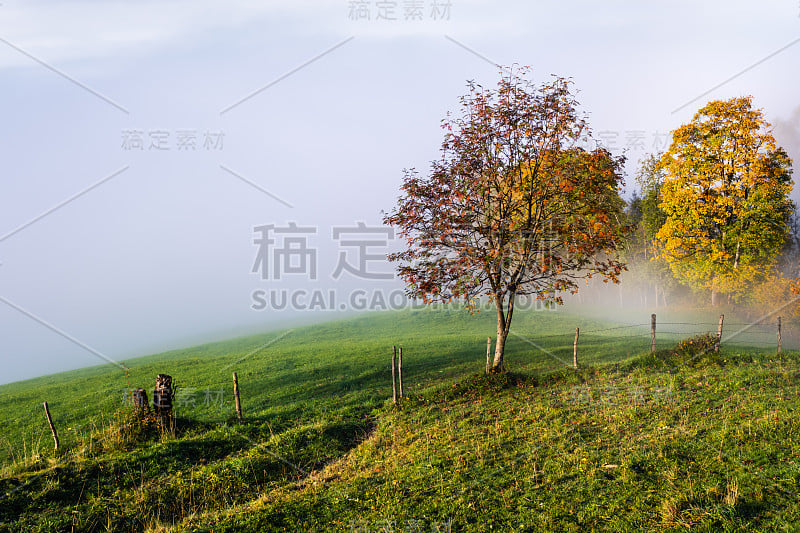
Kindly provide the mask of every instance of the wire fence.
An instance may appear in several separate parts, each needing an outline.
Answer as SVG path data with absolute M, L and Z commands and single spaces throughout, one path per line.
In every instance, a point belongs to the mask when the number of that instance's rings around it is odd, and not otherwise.
M 651 315 L 651 322 L 629 323 L 611 327 L 567 328 L 561 333 L 526 331 L 513 333 L 512 339 L 516 344 L 515 356 L 521 355 L 522 361 L 515 361 L 515 369 L 526 371 L 550 371 L 565 367 L 574 367 L 579 364 L 590 365 L 606 363 L 620 363 L 649 352 L 676 349 L 681 341 L 703 336 L 705 341 L 716 339 L 716 345 L 722 350 L 734 350 L 744 352 L 779 353 L 786 349 L 797 348 L 799 342 L 793 324 L 782 323 L 780 316 L 751 322 L 725 321 L 722 314 L 717 322 L 676 320 L 657 321 L 657 315 Z
M 783 342 L 793 337 L 784 324 L 761 322 L 724 322 L 721 317 L 722 324 L 713 322 L 654 321 L 580 330 L 570 328 L 562 333 L 517 332 L 507 340 L 508 361 L 536 372 L 574 366 L 575 358 L 582 363 L 619 362 L 652 350 L 670 349 L 683 339 L 706 334 L 717 336 L 723 349 L 727 347 L 777 351 Z M 352 364 L 358 371 L 341 370 L 341 375 L 331 376 L 327 367 L 314 367 L 312 362 L 273 364 L 266 368 L 255 365 L 253 360 L 241 361 L 238 377 L 245 417 L 252 414 L 293 415 L 303 411 L 316 412 L 384 400 L 391 397 L 390 351 L 388 346 L 383 356 L 374 355 Z M 67 434 L 66 442 L 78 440 L 81 428 L 96 428 L 108 425 L 116 413 L 129 407 L 131 390 L 142 385 L 140 371 L 136 376 L 124 375 L 118 380 L 78 396 L 65 396 L 49 403 L 57 426 Z M 180 374 L 181 365 L 169 372 L 175 375 L 173 404 L 175 416 L 211 423 L 224 423 L 236 416 L 231 365 L 227 365 L 232 356 L 221 361 L 219 374 L 209 371 L 198 377 L 183 379 Z M 471 348 L 455 354 L 414 354 L 413 347 L 407 345 L 403 371 L 404 391 L 411 393 L 468 370 L 482 368 L 482 357 L 475 358 L 482 350 Z M 41 407 L 20 409 L 17 414 L 2 421 L 6 431 L 0 433 L 0 466 L 16 455 L 11 448 L 16 445 L 7 437 L 10 430 L 25 443 L 41 440 L 48 430 Z M 171 362 L 157 363 L 168 369 Z M 289 380 L 286 376 L 294 373 L 299 376 Z M 493 358 L 493 348 L 486 356 Z

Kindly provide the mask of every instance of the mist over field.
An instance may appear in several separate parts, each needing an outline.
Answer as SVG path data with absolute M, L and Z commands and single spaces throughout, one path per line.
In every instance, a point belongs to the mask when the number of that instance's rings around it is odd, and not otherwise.
M 544 5 L 467 2 L 425 3 L 421 12 L 408 13 L 400 3 L 390 14 L 367 2 L 368 14 L 348 3 L 150 3 L 132 5 L 45 2 L 0 5 L 0 68 L 4 70 L 2 147 L 6 165 L 0 202 L 0 349 L 5 363 L 0 381 L 7 382 L 244 334 L 400 304 L 403 285 L 382 257 L 403 245 L 382 223 L 382 214 L 394 206 L 404 167 L 425 171 L 438 155 L 442 118 L 455 109 L 469 79 L 491 86 L 501 64 L 531 65 L 534 79 L 543 81 L 552 73 L 571 77 L 598 139 L 615 154 L 627 154 L 625 198 L 632 197 L 639 158 L 667 147 L 670 132 L 710 99 L 751 94 L 773 124 L 776 139 L 796 161 L 800 156 L 794 65 L 798 9 L 789 2 L 759 6 L 746 2 L 618 4 L 608 6 L 586 1 Z M 278 250 L 304 246 L 292 270 L 278 276 Z M 290 228 L 293 223 L 306 233 L 274 235 L 262 250 L 260 227 Z

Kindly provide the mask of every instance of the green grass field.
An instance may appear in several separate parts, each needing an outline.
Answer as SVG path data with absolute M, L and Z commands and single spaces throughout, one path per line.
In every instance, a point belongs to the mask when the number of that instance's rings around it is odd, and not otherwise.
M 462 310 L 415 310 L 379 313 L 128 360 L 128 374 L 111 364 L 0 386 L 0 530 L 19 531 L 662 531 L 792 531 L 800 529 L 800 450 L 796 409 L 800 409 L 800 357 L 791 350 L 776 358 L 771 326 L 749 328 L 724 343 L 720 354 L 674 355 L 678 340 L 716 329 L 717 314 L 681 310 L 659 311 L 658 353 L 650 357 L 649 315 L 600 309 L 590 316 L 563 312 L 519 312 L 506 351 L 509 374 L 483 377 L 487 336 L 494 336 L 493 313 L 470 315 Z M 164 431 L 155 420 L 136 421 L 122 401 L 128 386 L 152 390 L 158 373 L 172 374 L 178 387 L 175 431 Z M 404 399 L 397 408 L 391 405 L 390 357 L 392 344 L 404 347 Z M 231 372 L 238 373 L 245 420 L 234 418 Z M 48 401 L 62 444 L 55 453 L 41 402 Z M 570 369 L 575 328 L 580 326 L 579 371 Z M 727 318 L 733 333 L 745 325 Z

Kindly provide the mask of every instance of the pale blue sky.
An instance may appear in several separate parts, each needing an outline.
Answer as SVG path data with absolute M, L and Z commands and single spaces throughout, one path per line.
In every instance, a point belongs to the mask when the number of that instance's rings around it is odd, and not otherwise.
M 220 2 L 184 1 L 132 2 L 4 0 L 0 8 L 0 103 L 3 118 L 0 139 L 4 167 L 0 179 L 0 347 L 4 382 L 102 362 L 104 357 L 116 360 L 271 326 L 291 313 L 253 309 L 253 290 L 333 290 L 342 298 L 356 288 L 389 293 L 399 283 L 332 275 L 343 249 L 331 234 L 334 226 L 377 225 L 395 200 L 405 166 L 426 170 L 441 143 L 440 121 L 448 110 L 455 110 L 469 78 L 493 85 L 498 69 L 490 63 L 531 65 L 537 80 L 555 74 L 573 77 L 594 129 L 621 148 L 632 141 L 632 162 L 708 100 L 750 94 L 777 127 L 776 136 L 800 160 L 798 69 L 800 42 L 776 53 L 800 37 L 800 4 L 795 0 L 714 2 L 650 1 L 485 2 L 450 0 L 449 16 L 432 17 L 433 0 L 421 0 L 422 20 L 404 20 L 409 1 L 397 0 L 394 20 L 379 19 L 376 1 L 365 2 L 371 19 L 351 20 L 352 2 Z M 255 259 L 254 226 L 292 222 L 318 229 L 307 245 L 317 248 L 318 280 L 299 275 L 265 281 L 250 271 Z M 128 130 L 141 131 L 143 151 L 123 145 Z M 673 111 L 748 68 L 744 73 L 678 111 Z M 43 218 L 38 217 L 85 190 L 81 195 Z M 161 134 L 166 150 L 149 149 Z M 182 148 L 193 137 L 195 150 Z

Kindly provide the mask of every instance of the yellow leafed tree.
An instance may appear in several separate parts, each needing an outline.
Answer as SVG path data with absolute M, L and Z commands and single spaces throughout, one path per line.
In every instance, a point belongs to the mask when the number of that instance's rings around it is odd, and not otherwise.
M 791 162 L 785 151 L 777 146 L 761 110 L 752 108 L 752 97 L 741 97 L 711 102 L 697 112 L 692 121 L 674 131 L 671 146 L 658 163 L 666 175 L 662 188 L 660 206 L 668 217 L 656 236 L 662 258 L 667 260 L 677 279 L 696 290 L 710 292 L 713 305 L 717 304 L 719 294 L 726 294 L 736 302 L 750 288 L 770 274 L 789 230 L 788 222 L 794 207 L 789 197 L 793 183 L 791 179 Z

